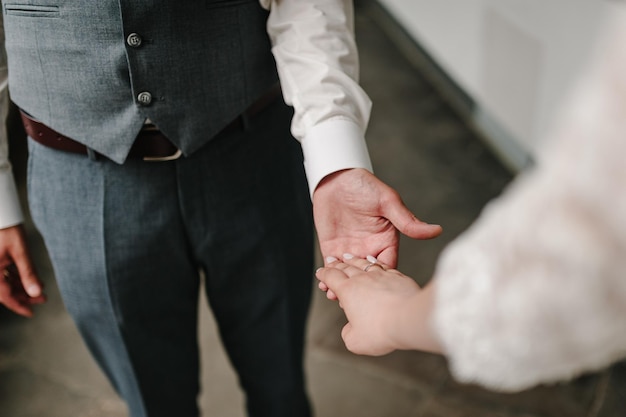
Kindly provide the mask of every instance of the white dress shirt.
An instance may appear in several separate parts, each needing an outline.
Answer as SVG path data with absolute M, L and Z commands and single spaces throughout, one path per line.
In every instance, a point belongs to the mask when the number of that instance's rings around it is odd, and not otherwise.
M 4 31 L 3 25 L 0 29 L 0 120 L 3 121 L 0 125 L 0 228 L 12 226 L 20 223 L 24 220 L 20 205 L 11 165 L 8 158 L 8 143 L 6 125 L 4 122 L 7 116 L 9 106 L 8 85 L 8 78 L 6 54 L 4 46 Z M 3 24 L 0 18 L 0 24 Z
M 370 113 L 371 102 L 358 84 L 359 65 L 354 36 L 353 7 L 352 0 L 260 0 L 261 6 L 270 11 L 267 29 L 271 39 L 285 101 L 294 107 L 295 113 L 292 124 L 292 132 L 302 145 L 308 182 L 311 195 L 321 179 L 330 173 L 349 168 L 359 168 L 372 169 L 364 137 Z M 11 167 L 9 163 L 6 128 L 3 124 L 0 130 L 0 228 L 12 226 L 23 221 Z M 2 27 L 2 48 L 0 62 L 0 117 L 5 120 L 8 107 L 8 91 L 6 57 L 4 49 L 4 32 Z

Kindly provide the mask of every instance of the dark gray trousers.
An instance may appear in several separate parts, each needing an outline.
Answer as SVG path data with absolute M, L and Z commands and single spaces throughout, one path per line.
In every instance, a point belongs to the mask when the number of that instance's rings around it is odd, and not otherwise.
M 248 121 L 240 131 L 220 135 L 192 156 L 169 162 L 145 162 L 133 159 L 120 166 L 102 157 L 93 160 L 83 156 L 52 150 L 31 141 L 28 178 L 30 210 L 47 246 L 66 306 L 94 357 L 128 405 L 132 417 L 194 417 L 198 415 L 199 368 L 197 327 L 200 269 L 205 273 L 208 300 L 218 323 L 221 337 L 246 395 L 250 417 L 297 417 L 310 415 L 302 371 L 304 331 L 312 286 L 313 239 L 310 200 L 304 177 L 300 147 L 288 132 L 291 110 L 279 101 Z

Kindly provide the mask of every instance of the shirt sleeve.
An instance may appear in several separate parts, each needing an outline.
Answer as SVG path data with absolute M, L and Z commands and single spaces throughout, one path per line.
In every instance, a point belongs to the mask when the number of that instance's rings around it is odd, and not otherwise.
M 371 101 L 358 84 L 359 68 L 358 54 L 354 36 L 353 6 L 351 0 L 261 0 L 261 5 L 270 10 L 267 28 L 272 44 L 285 101 L 295 109 L 291 132 L 302 144 L 304 163 L 311 195 L 321 179 L 330 173 L 349 168 L 364 168 L 372 172 L 371 164 L 364 137 L 371 109 Z
M 626 95 L 626 16 L 622 13 L 618 31 L 611 33 L 612 42 L 604 49 L 592 70 L 588 72 L 561 119 L 535 169 L 519 177 L 500 199 L 489 205 L 474 225 L 443 252 L 435 271 L 436 293 L 435 310 L 431 324 L 443 345 L 454 376 L 462 382 L 475 382 L 493 389 L 520 390 L 541 383 L 550 383 L 602 368 L 626 355 L 626 216 L 626 165 L 623 160 L 626 150 Z
M 8 78 L 6 54 L 4 47 L 4 30 L 2 22 L 0 18 L 0 228 L 4 228 L 18 224 L 23 221 L 23 216 L 20 205 L 11 165 L 8 156 L 8 141 L 6 127 L 6 121 L 9 105 L 8 82 Z

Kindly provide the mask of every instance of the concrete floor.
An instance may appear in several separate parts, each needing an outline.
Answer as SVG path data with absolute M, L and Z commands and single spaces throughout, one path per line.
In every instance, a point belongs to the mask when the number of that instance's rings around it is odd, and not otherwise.
M 424 283 L 430 278 L 437 255 L 445 245 L 469 225 L 487 201 L 497 195 L 512 177 L 428 82 L 408 62 L 378 25 L 378 12 L 359 1 L 357 11 L 357 31 L 362 63 L 362 84 L 375 103 L 368 136 L 368 141 L 377 175 L 400 192 L 408 206 L 422 219 L 444 225 L 443 237 L 428 242 L 402 241 L 400 269 Z M 380 358 L 358 357 L 346 351 L 340 339 L 340 330 L 345 321 L 338 307 L 317 290 L 311 311 L 306 362 L 310 392 L 317 417 L 407 417 L 411 416 L 432 417 L 582 417 L 626 415 L 626 366 L 619 364 L 603 372 L 585 376 L 569 383 L 537 388 L 517 394 L 503 395 L 456 383 L 447 372 L 445 360 L 437 356 L 415 352 L 399 352 Z M 116 396 L 88 354 L 62 305 L 42 243 L 35 231 L 29 225 L 29 236 L 40 275 L 45 279 L 49 303 L 37 309 L 36 318 L 27 320 L 0 310 L 0 417 L 121 417 L 127 415 L 123 404 Z M 201 313 L 203 393 L 200 399 L 205 416 L 243 417 L 243 399 L 218 339 L 214 322 L 208 310 L 204 306 Z M 16 167 L 24 167 L 18 153 Z M 23 173 L 19 177 L 23 188 Z

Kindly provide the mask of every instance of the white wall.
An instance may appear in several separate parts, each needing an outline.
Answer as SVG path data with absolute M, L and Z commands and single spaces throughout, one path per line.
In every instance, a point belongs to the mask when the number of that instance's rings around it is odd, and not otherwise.
M 523 165 L 526 151 L 530 151 L 537 146 L 554 119 L 555 111 L 580 72 L 593 49 L 594 41 L 605 17 L 616 2 L 607 0 L 379 0 L 379 2 L 429 54 L 478 104 L 476 118 L 511 165 Z

